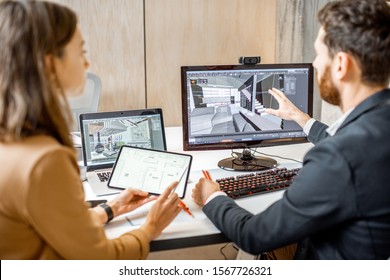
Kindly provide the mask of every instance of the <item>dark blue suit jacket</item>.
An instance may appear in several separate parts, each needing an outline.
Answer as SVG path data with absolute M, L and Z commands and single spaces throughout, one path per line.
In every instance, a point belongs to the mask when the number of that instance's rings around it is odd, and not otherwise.
M 390 97 L 390 90 L 384 90 L 368 98 L 356 107 L 346 119 L 334 136 L 327 137 L 325 124 L 315 122 L 308 136 L 309 140 L 316 144 L 305 156 L 303 166 L 291 187 L 285 191 L 282 199 L 276 202 L 260 214 L 254 215 L 241 208 L 230 197 L 218 196 L 205 205 L 203 210 L 212 222 L 230 239 L 247 252 L 257 254 L 296 242 L 305 245 L 306 258 L 323 259 L 387 259 L 390 255 Z

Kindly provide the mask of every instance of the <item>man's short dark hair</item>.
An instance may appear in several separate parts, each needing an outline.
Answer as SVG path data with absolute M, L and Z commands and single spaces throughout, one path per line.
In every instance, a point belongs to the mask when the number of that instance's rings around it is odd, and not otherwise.
M 358 62 L 362 72 L 362 82 L 369 85 L 376 85 L 387 86 L 390 79 L 390 7 L 385 0 L 342 0 L 328 3 L 318 14 L 319 21 L 326 33 L 324 41 L 332 57 L 338 52 L 346 52 L 353 56 Z

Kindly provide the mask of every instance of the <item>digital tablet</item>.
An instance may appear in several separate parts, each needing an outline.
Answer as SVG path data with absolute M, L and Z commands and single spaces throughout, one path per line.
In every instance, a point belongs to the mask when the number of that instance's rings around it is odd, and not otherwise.
M 108 187 L 120 189 L 135 188 L 143 190 L 151 194 L 160 195 L 173 181 L 180 181 L 175 191 L 180 198 L 184 198 L 192 161 L 192 155 L 163 151 L 124 145 L 120 149 L 108 183 Z

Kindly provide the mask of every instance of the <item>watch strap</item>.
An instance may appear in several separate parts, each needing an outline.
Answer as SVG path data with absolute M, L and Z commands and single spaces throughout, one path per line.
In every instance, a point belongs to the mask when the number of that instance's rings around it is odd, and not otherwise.
M 103 208 L 107 215 L 107 219 L 106 223 L 109 223 L 114 217 L 114 215 L 111 207 L 105 203 L 101 203 L 103 204 L 98 205 Z

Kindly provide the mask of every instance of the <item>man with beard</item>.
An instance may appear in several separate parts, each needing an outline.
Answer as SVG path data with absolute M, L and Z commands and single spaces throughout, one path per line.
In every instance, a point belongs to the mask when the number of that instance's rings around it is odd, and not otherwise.
M 282 92 L 276 89 L 270 90 L 270 94 L 276 98 L 279 103 L 279 110 L 268 109 L 267 112 L 288 120 L 293 120 L 303 127 L 308 139 L 316 145 L 305 156 L 302 169 L 288 190 L 284 192 L 283 197 L 261 213 L 254 215 L 239 207 L 236 203 L 221 192 L 217 183 L 203 178 L 196 184 L 192 196 L 195 202 L 203 207 L 203 211 L 222 232 L 242 249 L 252 254 L 260 254 L 266 252 L 267 259 L 296 258 L 319 259 L 387 259 L 390 255 L 390 186 L 388 180 L 388 173 L 390 169 L 390 90 L 387 89 L 390 77 L 390 7 L 382 0 L 346 0 L 330 2 L 319 12 L 318 17 L 321 26 L 315 43 L 316 57 L 313 65 L 316 70 L 321 97 L 326 101 L 341 108 L 343 115 L 336 123 L 329 127 L 313 119 L 295 107 Z

